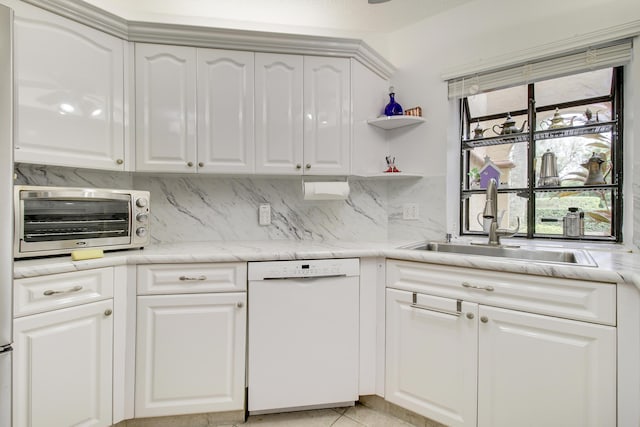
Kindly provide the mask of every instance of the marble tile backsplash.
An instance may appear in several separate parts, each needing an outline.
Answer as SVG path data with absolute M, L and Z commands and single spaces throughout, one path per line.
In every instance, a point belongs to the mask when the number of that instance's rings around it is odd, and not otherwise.
M 385 240 L 387 235 L 387 206 L 386 183 L 370 181 L 350 181 L 351 193 L 349 199 L 342 201 L 303 201 L 301 178 L 228 178 L 205 176 L 188 177 L 180 176 L 135 176 L 134 188 L 151 191 L 152 197 L 152 238 L 154 242 L 202 241 L 213 240 L 254 240 L 277 239 L 312 240 Z M 258 225 L 258 207 L 262 202 L 271 204 L 272 224 L 264 226 Z
M 415 181 L 395 180 L 388 183 L 389 204 L 388 213 L 388 233 L 390 239 L 411 240 L 444 240 L 447 232 L 446 203 L 446 177 L 426 177 Z M 419 219 L 415 220 L 403 220 L 403 207 L 404 203 L 418 203 Z
M 28 164 L 17 164 L 15 168 L 16 178 L 15 184 L 24 185 L 60 186 L 75 187 L 101 188 L 124 189 L 132 188 L 132 174 L 121 172 L 110 172 L 85 169 L 80 169 L 38 165 Z
M 301 178 L 236 177 L 173 175 L 156 175 L 110 172 L 24 164 L 18 164 L 16 168 L 16 184 L 110 188 L 131 188 L 150 191 L 152 207 L 152 243 L 169 243 L 187 241 L 218 241 L 284 239 L 303 240 L 383 240 L 387 239 L 412 240 L 442 240 L 446 232 L 446 177 L 428 177 L 417 180 L 350 180 L 351 194 L 346 201 L 304 201 L 302 195 Z M 258 207 L 262 202 L 271 204 L 272 225 L 258 226 Z M 640 249 L 640 210 L 633 209 L 633 236 L 624 236 Z M 403 203 L 418 203 L 420 214 L 418 220 L 403 220 Z M 633 174 L 633 206 L 640 206 L 640 166 L 636 165 Z
M 345 201 L 303 201 L 301 177 L 275 178 L 230 178 L 217 176 L 159 175 L 109 172 L 46 166 L 19 164 L 16 168 L 17 179 L 15 184 L 109 188 L 130 188 L 151 191 L 151 234 L 153 243 L 169 243 L 187 241 L 209 241 L 287 239 L 304 240 L 386 240 L 388 228 L 388 200 L 387 183 L 383 181 L 350 180 L 351 194 Z M 258 206 L 262 203 L 271 203 L 272 223 L 266 226 L 258 226 Z

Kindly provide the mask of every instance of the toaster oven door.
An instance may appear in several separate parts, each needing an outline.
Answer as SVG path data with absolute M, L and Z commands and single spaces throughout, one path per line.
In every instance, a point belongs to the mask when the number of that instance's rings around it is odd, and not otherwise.
M 21 226 L 19 232 L 19 253 L 36 255 L 41 252 L 90 247 L 128 245 L 131 241 L 131 205 L 130 196 L 126 194 L 101 193 L 93 191 L 80 191 L 76 192 L 61 193 L 41 191 L 23 191 L 20 195 Z

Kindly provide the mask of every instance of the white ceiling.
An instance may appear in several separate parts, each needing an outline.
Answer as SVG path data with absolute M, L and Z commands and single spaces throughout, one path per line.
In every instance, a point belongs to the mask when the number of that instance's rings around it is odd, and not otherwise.
M 345 34 L 372 33 L 387 33 L 468 2 L 472 0 L 394 0 L 379 4 L 368 4 L 367 0 L 134 0 L 84 0 L 87 2 L 129 20 L 183 24 L 202 25 L 213 27 L 285 32 L 298 32 L 310 34 L 345 36 Z

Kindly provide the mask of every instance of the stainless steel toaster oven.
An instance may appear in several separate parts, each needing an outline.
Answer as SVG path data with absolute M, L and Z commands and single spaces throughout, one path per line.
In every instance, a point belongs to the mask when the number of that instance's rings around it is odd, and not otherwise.
M 106 250 L 124 249 L 145 246 L 149 241 L 149 205 L 150 195 L 149 191 L 32 186 L 14 186 L 14 257 L 20 258 L 69 253 L 75 249 L 86 248 L 98 248 Z

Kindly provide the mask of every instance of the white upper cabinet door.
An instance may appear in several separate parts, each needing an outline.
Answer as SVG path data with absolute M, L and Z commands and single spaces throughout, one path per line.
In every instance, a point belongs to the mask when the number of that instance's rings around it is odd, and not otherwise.
M 144 44 L 136 43 L 135 48 L 136 135 L 136 171 L 180 172 L 187 173 L 196 171 L 196 49 L 191 47 Z
M 206 49 L 198 49 L 197 92 L 198 118 L 197 130 L 198 172 L 203 173 L 251 173 L 254 169 L 254 122 L 253 118 L 254 100 L 254 53 L 250 52 Z
M 303 150 L 303 57 L 294 55 L 255 53 L 255 84 L 256 96 L 255 105 L 256 173 L 269 174 L 302 174 Z
M 479 340 L 478 427 L 493 427 L 525 425 L 538 426 L 574 426 L 579 427 L 616 426 L 616 328 L 608 326 L 599 325 L 484 306 L 480 306 Z
M 15 161 L 19 162 L 113 170 L 125 170 L 124 110 L 124 41 L 117 38 L 31 6 L 20 3 L 15 5 L 15 58 L 16 110 Z
M 304 164 L 305 174 L 350 174 L 350 131 L 351 127 L 350 78 L 350 66 L 349 59 L 343 58 L 335 58 L 313 57 L 305 56 L 304 61 Z

